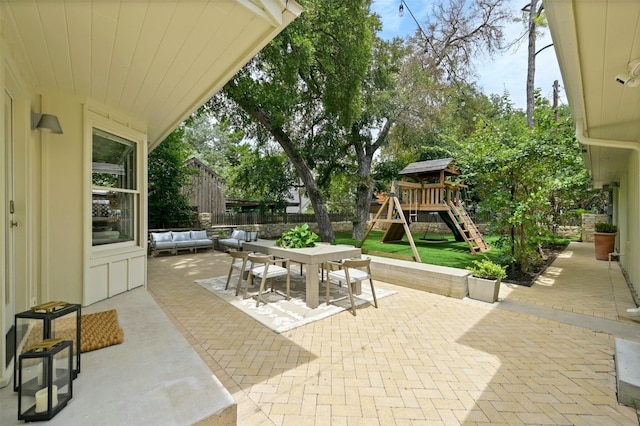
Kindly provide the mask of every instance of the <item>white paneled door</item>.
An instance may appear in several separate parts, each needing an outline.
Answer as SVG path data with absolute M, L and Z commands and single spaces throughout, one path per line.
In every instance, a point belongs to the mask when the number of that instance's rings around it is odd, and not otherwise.
M 16 217 L 14 198 L 15 193 L 14 174 L 14 103 L 11 94 L 4 90 L 4 157 L 5 163 L 4 167 L 5 197 L 6 214 L 5 233 L 6 237 L 3 243 L 4 261 L 4 287 L 2 291 L 3 314 L 2 319 L 2 330 L 5 341 L 4 346 L 5 350 L 1 357 L 4 364 L 0 371 L 8 371 L 13 365 L 14 332 L 15 296 L 16 292 L 15 281 L 15 229 L 18 225 Z

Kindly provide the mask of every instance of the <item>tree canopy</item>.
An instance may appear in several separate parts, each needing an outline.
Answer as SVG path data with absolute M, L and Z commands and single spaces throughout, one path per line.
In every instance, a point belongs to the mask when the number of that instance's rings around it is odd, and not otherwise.
M 506 0 L 447 0 L 435 3 L 412 37 L 387 41 L 376 36 L 381 27 L 380 18 L 370 12 L 370 0 L 299 0 L 306 11 L 279 34 L 227 83 L 227 85 L 184 125 L 184 139 L 196 155 L 227 180 L 228 194 L 276 204 L 285 200 L 300 181 L 311 202 L 323 241 L 334 241 L 328 212 L 353 212 L 354 238 L 362 238 L 374 188 L 386 190 L 399 171 L 410 162 L 454 156 L 462 170 L 476 211 L 487 216 L 496 232 L 509 236 L 513 259 L 524 270 L 536 262 L 536 247 L 560 215 L 585 204 L 589 184 L 567 107 L 554 108 L 537 94 L 535 111 L 536 125 L 531 127 L 525 114 L 512 106 L 507 95 L 485 95 L 474 83 L 473 62 L 497 51 L 505 44 L 501 26 L 510 19 Z
M 370 66 L 375 31 L 380 25 L 378 19 L 369 12 L 370 1 L 308 0 L 301 2 L 306 12 L 291 24 L 259 53 L 206 106 L 221 114 L 237 127 L 245 129 L 247 135 L 259 144 L 266 144 L 270 141 L 276 141 L 287 156 L 304 185 L 313 207 L 323 240 L 331 242 L 334 237 L 321 187 L 327 183 L 329 174 L 325 171 L 334 168 L 345 154 L 345 136 L 360 118 L 365 101 L 362 86 Z
M 494 98 L 494 114 L 479 118 L 475 131 L 467 138 L 460 141 L 458 158 L 466 180 L 471 186 L 471 197 L 477 202 L 477 214 L 487 218 L 494 232 L 508 237 L 505 243 L 511 246 L 511 258 L 504 263 L 512 263 L 525 272 L 541 261 L 538 251 L 540 244 L 548 239 L 559 212 L 564 209 L 575 208 L 589 187 L 589 178 L 583 163 L 580 149 L 573 132 L 573 125 L 567 106 L 554 111 L 547 99 L 536 96 L 536 125 L 533 130 L 529 129 L 526 116 L 522 111 L 514 110 L 511 104 L 502 98 Z
M 276 141 L 287 156 L 310 198 L 323 240 L 334 241 L 333 232 L 328 216 L 327 202 L 332 196 L 332 178 L 341 174 L 351 175 L 354 205 L 354 237 L 363 235 L 374 184 L 371 174 L 375 154 L 388 142 L 390 132 L 397 121 L 407 125 L 439 115 L 437 111 L 444 103 L 444 92 L 467 75 L 472 56 L 479 51 L 491 52 L 500 46 L 502 36 L 500 22 L 507 16 L 503 9 L 504 0 L 466 2 L 457 0 L 435 5 L 426 33 L 412 38 L 405 47 L 400 40 L 384 41 L 376 36 L 381 27 L 379 18 L 371 13 L 369 0 L 301 0 L 305 11 L 241 70 L 206 107 L 215 111 L 259 144 Z M 335 202 L 345 197 L 333 197 Z

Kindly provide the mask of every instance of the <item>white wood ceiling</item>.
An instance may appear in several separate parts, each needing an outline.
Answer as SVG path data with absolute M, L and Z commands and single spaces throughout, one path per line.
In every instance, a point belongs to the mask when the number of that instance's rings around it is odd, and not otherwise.
M 83 98 L 90 98 L 148 123 L 149 147 L 158 143 L 187 116 L 215 93 L 256 53 L 302 11 L 294 1 L 276 0 L 0 0 L 5 8 L 3 12 L 12 49 L 29 73 L 28 78 L 34 86 L 44 90 L 68 92 Z
M 545 0 L 545 7 L 553 40 L 563 77 L 563 83 L 578 129 L 578 135 L 584 142 L 600 146 L 587 145 L 587 156 L 596 187 L 620 180 L 620 173 L 625 172 L 629 154 L 628 149 L 636 149 L 640 140 L 640 83 L 635 87 L 625 86 L 615 81 L 617 75 L 626 71 L 629 62 L 640 57 L 640 0 Z

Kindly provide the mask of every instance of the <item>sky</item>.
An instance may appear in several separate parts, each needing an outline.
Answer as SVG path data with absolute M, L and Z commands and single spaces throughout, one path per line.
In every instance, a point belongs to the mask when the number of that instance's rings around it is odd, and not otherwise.
M 492 57 L 485 56 L 477 59 L 476 63 L 478 79 L 478 86 L 486 95 L 495 94 L 502 95 L 506 90 L 509 94 L 509 98 L 517 108 L 524 110 L 526 105 L 527 46 L 525 41 L 515 48 L 503 53 L 499 53 Z M 382 31 L 379 35 L 385 39 L 390 39 L 395 36 L 403 37 L 414 33 L 418 27 L 405 7 L 404 16 L 400 17 L 398 11 L 401 0 L 373 0 L 372 10 L 381 16 L 383 27 Z M 536 58 L 536 64 L 535 87 L 541 89 L 541 94 L 551 101 L 553 93 L 553 82 L 558 79 L 560 90 L 559 102 L 563 105 L 567 103 L 563 88 L 562 80 L 554 50 L 552 46 L 539 53 Z M 420 24 L 424 26 L 424 18 L 434 1 L 416 0 L 405 0 L 405 4 L 409 7 Z M 514 40 L 523 32 L 523 23 L 509 23 L 504 30 L 506 44 Z M 529 2 L 525 0 L 509 0 L 510 8 L 516 16 L 520 16 L 520 9 Z M 537 50 L 553 42 L 546 28 L 542 37 L 538 38 L 536 45 Z

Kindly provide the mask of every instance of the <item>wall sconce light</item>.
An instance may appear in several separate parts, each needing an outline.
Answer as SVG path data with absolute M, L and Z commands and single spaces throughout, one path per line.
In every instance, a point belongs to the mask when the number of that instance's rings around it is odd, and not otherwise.
M 62 134 L 63 132 L 57 116 L 50 114 L 40 114 L 32 112 L 31 115 L 31 126 L 32 130 L 36 129 L 45 132 L 49 133 Z

